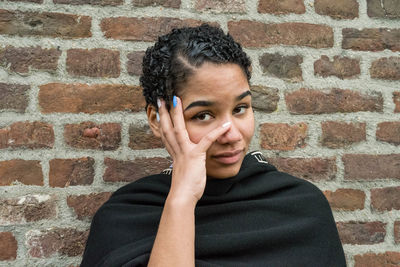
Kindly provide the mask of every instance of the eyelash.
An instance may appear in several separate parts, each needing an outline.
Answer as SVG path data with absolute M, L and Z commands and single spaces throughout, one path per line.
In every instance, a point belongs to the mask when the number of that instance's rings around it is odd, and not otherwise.
M 213 116 L 211 112 L 207 111 L 202 111 L 204 112 L 201 112 L 192 117 L 191 120 L 199 120 L 199 119 L 200 117 L 201 116 L 206 115 Z M 234 111 L 238 109 L 244 108 L 246 110 L 250 107 L 246 104 L 241 104 L 243 105 L 240 105 L 236 107 L 235 107 Z M 235 112 L 236 113 L 243 114 L 244 112 L 243 113 Z M 200 120 L 200 121 L 204 121 L 202 120 Z

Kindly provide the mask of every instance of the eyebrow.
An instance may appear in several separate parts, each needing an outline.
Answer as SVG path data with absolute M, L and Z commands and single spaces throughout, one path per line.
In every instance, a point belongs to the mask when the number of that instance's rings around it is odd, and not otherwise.
M 214 105 L 215 102 L 203 100 L 199 100 L 201 101 L 197 101 L 193 102 L 186 107 L 184 111 L 185 111 L 193 107 L 200 106 L 201 106 L 205 107 Z M 251 94 L 250 90 L 248 90 L 244 92 L 243 93 L 236 97 L 236 101 L 239 101 L 246 97 L 246 96 L 251 95 Z

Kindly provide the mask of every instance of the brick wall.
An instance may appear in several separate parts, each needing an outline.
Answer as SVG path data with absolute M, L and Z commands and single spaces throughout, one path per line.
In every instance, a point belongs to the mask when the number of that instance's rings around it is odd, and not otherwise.
M 0 265 L 13 266 L 42 265 L 51 266 L 75 266 L 79 264 L 91 218 L 96 210 L 117 188 L 144 175 L 160 171 L 169 165 L 168 155 L 158 140 L 153 137 L 147 125 L 138 78 L 143 51 L 160 35 L 177 26 L 196 25 L 206 22 L 221 26 L 243 44 L 253 63 L 252 87 L 257 120 L 256 133 L 251 145 L 252 150 L 259 149 L 280 169 L 314 182 L 325 193 L 333 209 L 349 266 L 398 266 L 400 262 L 400 2 L 387 0 L 226 0 L 222 1 L 198 0 L 8 0 L 0 3 Z

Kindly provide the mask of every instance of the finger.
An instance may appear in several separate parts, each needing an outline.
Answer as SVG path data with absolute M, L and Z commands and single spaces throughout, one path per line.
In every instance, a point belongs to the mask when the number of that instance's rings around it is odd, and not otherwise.
M 176 153 L 169 143 L 166 139 L 162 131 L 160 131 L 160 134 L 163 145 L 164 144 L 167 151 L 171 156 L 174 160 L 176 154 L 174 153 Z
M 175 135 L 180 146 L 183 146 L 190 142 L 189 136 L 186 128 L 185 121 L 183 113 L 183 109 L 181 100 L 178 96 L 174 96 L 173 105 L 173 107 L 171 111 L 171 117 L 174 129 Z
M 208 134 L 202 138 L 198 144 L 200 151 L 205 152 L 206 152 L 213 142 L 215 142 L 218 138 L 229 130 L 231 126 L 231 122 L 226 122 L 212 131 Z
M 175 154 L 179 152 L 180 150 L 176 140 L 176 138 L 173 131 L 173 127 L 170 115 L 166 108 L 165 101 L 161 100 L 158 100 L 159 110 L 160 123 L 161 127 L 160 131 L 164 138 L 164 144 L 169 146 L 172 151 L 171 152 Z

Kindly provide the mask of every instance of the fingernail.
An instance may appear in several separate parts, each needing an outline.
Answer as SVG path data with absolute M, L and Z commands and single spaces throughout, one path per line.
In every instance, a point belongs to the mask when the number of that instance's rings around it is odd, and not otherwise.
M 175 108 L 177 104 L 177 99 L 175 95 L 173 97 L 173 107 Z
M 158 111 L 156 114 L 156 118 L 158 122 L 160 121 L 160 117 Z
M 231 123 L 232 122 L 227 122 L 223 124 L 222 127 L 224 128 L 228 127 Z
M 158 97 L 157 100 L 157 104 L 159 109 L 161 106 L 161 101 Z

